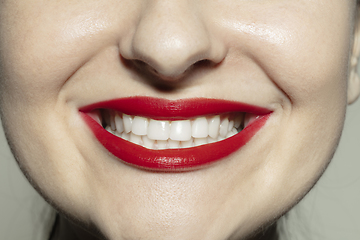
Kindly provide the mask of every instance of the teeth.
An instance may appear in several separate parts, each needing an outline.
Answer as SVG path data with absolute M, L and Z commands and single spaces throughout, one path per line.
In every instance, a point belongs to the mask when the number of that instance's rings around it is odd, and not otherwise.
M 142 117 L 135 116 L 132 122 L 132 132 L 137 135 L 147 135 L 147 131 L 149 123 L 147 119 Z
M 112 131 L 115 131 L 116 130 L 116 126 L 114 118 L 115 117 L 115 113 L 114 112 L 110 112 L 110 126 Z
M 132 129 L 132 120 L 131 116 L 124 114 L 123 115 L 124 129 L 126 133 L 130 133 Z
M 234 127 L 237 129 L 240 127 L 242 122 L 243 122 L 244 116 L 242 113 L 241 115 L 237 115 L 235 118 L 234 123 Z
M 182 121 L 173 121 L 171 124 L 170 134 L 170 138 L 171 140 L 182 141 L 187 141 L 191 139 L 191 137 L 192 129 L 190 120 L 186 120 Z
M 194 138 L 194 146 L 198 146 L 203 145 L 208 143 L 207 138 L 208 137 L 204 138 Z
M 225 118 L 221 121 L 220 126 L 220 132 L 219 130 L 220 136 L 225 138 L 228 132 L 229 119 L 227 118 Z
M 233 136 L 256 119 L 257 115 L 246 113 L 228 114 L 196 118 L 192 120 L 185 120 L 169 121 L 149 119 L 144 117 L 129 115 L 107 110 L 97 110 L 90 113 L 90 116 L 101 125 L 103 125 L 107 131 L 123 139 L 150 149 L 170 149 L 187 148 L 217 142 Z
M 89 113 L 89 116 L 93 119 L 98 123 L 101 125 L 102 124 L 101 121 L 102 123 L 101 115 L 99 110 L 95 110 L 95 111 Z
M 123 132 L 121 136 L 121 138 L 125 139 L 123 140 L 128 140 L 129 142 L 130 138 L 130 134 L 128 133 Z
M 157 149 L 167 149 L 168 147 L 167 148 L 168 141 L 164 140 L 158 140 L 157 143 Z
M 192 138 L 188 141 L 183 141 L 180 143 L 181 147 L 182 148 L 186 148 L 193 147 L 193 139 Z
M 234 128 L 230 131 L 233 132 L 235 134 L 239 133 L 237 132 L 239 131 L 235 128 Z
M 170 139 L 168 140 L 169 148 L 174 149 L 175 149 L 180 147 L 180 141 L 175 141 Z
M 233 129 L 234 125 L 234 121 L 232 119 L 230 122 L 229 120 L 228 128 L 228 132 L 229 132 Z
M 257 117 L 257 115 L 250 113 L 246 113 L 244 119 L 244 128 L 251 124 L 253 122 L 254 122 Z
M 116 127 L 116 130 L 118 134 L 121 134 L 124 130 L 124 126 L 123 119 L 117 114 L 116 114 L 114 119 Z
M 106 126 L 105 130 L 107 130 L 109 132 L 114 134 L 114 133 L 110 126 L 108 126 L 110 125 Z
M 170 126 L 169 121 L 162 121 L 154 120 L 150 120 L 148 132 L 147 134 L 148 138 L 155 140 L 166 140 L 169 138 L 170 134 Z
M 137 135 L 133 133 L 130 133 L 130 142 L 140 145 L 142 141 L 141 136 Z
M 150 139 L 146 136 L 142 136 L 143 144 L 144 142 L 144 147 L 151 149 L 154 149 L 155 141 L 151 139 Z
M 237 133 L 235 133 L 232 131 L 231 131 L 227 133 L 226 138 L 228 138 L 233 136 Z
M 217 139 L 217 141 L 221 141 L 225 139 L 226 138 L 219 135 Z
M 217 141 L 217 139 L 215 139 L 209 136 L 207 139 L 208 143 L 212 143 Z M 235 131 L 237 131 L 236 128 Z
M 192 137 L 197 138 L 206 138 L 208 135 L 208 122 L 206 118 L 205 117 L 201 117 L 194 120 L 192 126 Z
M 209 120 L 209 136 L 213 138 L 213 139 L 217 139 L 218 135 L 219 135 L 220 121 L 220 116 L 218 115 L 216 116 L 215 116 Z

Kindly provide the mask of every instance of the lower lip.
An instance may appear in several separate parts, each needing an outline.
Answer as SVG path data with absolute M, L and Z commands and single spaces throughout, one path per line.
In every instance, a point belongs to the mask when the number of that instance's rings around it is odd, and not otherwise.
M 221 141 L 204 145 L 188 148 L 177 149 L 155 150 L 145 148 L 118 137 L 112 134 L 107 131 L 86 113 L 80 112 L 81 115 L 86 123 L 90 128 L 99 142 L 111 153 L 121 161 L 138 168 L 156 171 L 168 171 L 172 172 L 179 171 L 189 171 L 207 166 L 220 160 L 228 156 L 241 148 L 263 127 L 270 116 L 270 114 L 262 115 L 240 132 L 233 136 Z

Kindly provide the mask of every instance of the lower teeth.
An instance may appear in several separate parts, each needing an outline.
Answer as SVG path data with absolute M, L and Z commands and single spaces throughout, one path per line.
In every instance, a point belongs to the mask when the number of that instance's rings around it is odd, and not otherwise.
M 150 139 L 146 136 L 140 136 L 133 133 L 126 133 L 124 132 L 120 134 L 116 131 L 113 131 L 110 126 L 106 126 L 106 130 L 110 133 L 116 136 L 133 143 L 144 147 L 150 149 L 158 150 L 163 149 L 167 149 L 188 148 L 198 146 L 211 143 L 218 142 L 233 136 L 237 134 L 238 130 L 234 128 L 224 137 L 219 135 L 217 139 L 212 138 L 208 136 L 209 137 L 203 138 L 195 138 L 191 137 L 190 141 L 178 141 L 169 139 L 167 140 L 154 140 Z

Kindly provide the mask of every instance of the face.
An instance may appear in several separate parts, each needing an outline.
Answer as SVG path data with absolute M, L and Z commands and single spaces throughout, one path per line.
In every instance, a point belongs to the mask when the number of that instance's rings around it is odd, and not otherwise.
M 299 201 L 314 184 L 329 162 L 336 147 L 342 128 L 347 100 L 347 81 L 356 3 L 352 0 L 316 1 L 304 0 L 218 1 L 141 1 L 137 0 L 75 1 L 5 0 L 0 3 L 0 22 L 1 84 L 0 103 L 3 123 L 14 154 L 22 169 L 40 193 L 59 210 L 87 226 L 93 226 L 108 239 L 174 239 L 212 239 L 243 238 L 260 227 L 272 222 Z M 132 135 L 110 134 L 102 128 L 111 124 L 111 114 L 129 113 L 133 117 L 146 117 L 149 122 L 160 119 L 173 125 L 176 119 L 164 113 L 167 105 L 163 99 L 174 101 L 180 105 L 206 109 L 204 113 L 183 116 L 188 110 L 180 109 L 181 120 L 206 120 L 207 124 L 218 114 L 221 121 L 233 120 L 238 116 L 252 119 L 253 124 L 241 121 L 243 131 L 248 131 L 249 138 L 240 146 L 246 134 L 208 147 L 209 143 L 190 150 L 200 162 L 195 168 L 184 165 L 167 170 L 135 164 L 131 160 L 137 151 L 128 151 L 135 145 L 117 141 Z M 230 145 L 236 145 L 234 149 L 206 163 L 201 162 L 204 149 L 212 156 Z M 110 148 L 95 136 L 94 123 L 102 136 L 110 139 Z M 146 112 L 148 102 L 161 105 L 153 116 Z M 124 101 L 135 96 L 141 101 L 138 107 L 131 98 L 129 107 L 124 111 Z M 209 99 L 219 106 L 217 110 L 204 104 Z M 151 151 L 156 156 L 169 156 L 159 149 Z M 183 150 L 173 152 L 168 153 L 186 155 Z M 150 151 L 137 148 L 145 152 L 145 162 Z M 228 109 L 229 102 L 237 106 L 233 109 Z M 153 146 L 160 146 L 162 142 L 158 139 Z M 102 118 L 100 124 L 91 119 Z M 131 157 L 120 155 L 127 151 Z M 177 148 L 185 144 L 177 142 Z M 110 149 L 120 145 L 118 150 Z

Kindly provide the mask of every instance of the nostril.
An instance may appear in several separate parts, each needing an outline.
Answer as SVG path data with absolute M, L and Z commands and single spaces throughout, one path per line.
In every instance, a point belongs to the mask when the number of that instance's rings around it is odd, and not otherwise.
M 185 71 L 179 72 L 175 72 L 167 73 L 156 68 L 140 60 L 133 60 L 132 63 L 132 67 L 138 72 L 142 75 L 147 77 L 149 79 L 170 81 L 177 80 L 183 77 L 185 73 L 192 69 L 192 66 L 188 67 Z M 129 62 L 128 65 L 130 64 Z
M 197 62 L 192 63 L 184 65 L 185 66 L 176 66 L 170 62 L 165 66 L 152 62 L 148 61 L 148 62 L 140 60 L 134 60 L 133 63 L 137 70 L 141 71 L 144 73 L 149 74 L 160 80 L 171 81 L 182 79 L 184 75 L 192 70 L 197 63 Z
M 181 79 L 195 71 L 202 70 L 214 67 L 219 64 L 207 59 L 198 61 L 188 67 L 183 71 L 174 73 L 174 72 L 170 73 L 162 72 L 156 68 L 140 60 L 128 60 L 124 59 L 124 61 L 127 67 L 134 69 L 135 71 L 139 73 L 143 76 L 145 76 L 149 79 L 161 81 L 162 80 L 169 82 L 172 82 Z

